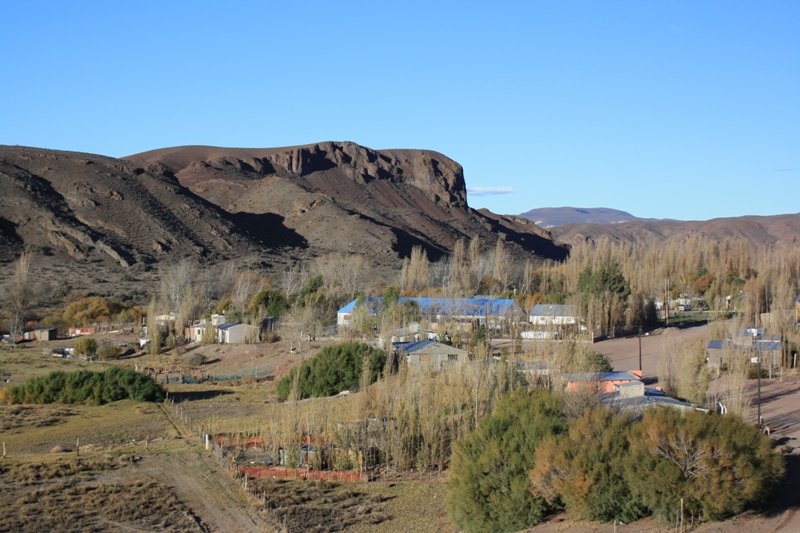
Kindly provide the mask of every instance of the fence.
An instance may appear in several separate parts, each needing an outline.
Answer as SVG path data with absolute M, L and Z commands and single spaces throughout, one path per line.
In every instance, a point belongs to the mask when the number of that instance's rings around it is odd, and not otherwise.
M 257 478 L 270 478 L 288 480 L 307 480 L 353 482 L 369 482 L 369 474 L 357 471 L 314 470 L 309 468 L 294 468 L 278 466 L 266 466 L 238 465 L 234 459 L 233 454 L 227 452 L 227 448 L 239 447 L 243 448 L 259 446 L 263 443 L 260 436 L 212 436 L 207 433 L 204 426 L 199 426 L 195 431 L 193 421 L 184 407 L 184 402 L 175 403 L 173 399 L 165 400 L 165 404 L 179 420 L 193 432 L 197 433 L 207 450 L 210 449 L 220 465 L 230 473 L 235 479 L 239 479 L 244 489 L 249 492 L 247 480 Z

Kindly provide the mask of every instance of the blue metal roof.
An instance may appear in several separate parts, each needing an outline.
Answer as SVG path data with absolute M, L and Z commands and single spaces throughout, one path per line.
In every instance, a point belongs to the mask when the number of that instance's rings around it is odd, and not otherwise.
M 234 326 L 238 325 L 240 324 L 232 323 L 225 323 L 217 326 L 215 327 L 219 330 L 225 330 L 229 329 Z
M 402 297 L 397 300 L 402 303 L 412 302 L 418 305 L 422 314 L 430 314 L 460 316 L 504 316 L 515 307 L 516 303 L 513 299 L 474 298 L 470 299 L 460 298 L 412 298 Z M 380 305 L 381 297 L 366 298 L 366 303 L 373 313 L 375 308 Z M 358 301 L 354 300 L 339 310 L 340 314 L 352 313 Z

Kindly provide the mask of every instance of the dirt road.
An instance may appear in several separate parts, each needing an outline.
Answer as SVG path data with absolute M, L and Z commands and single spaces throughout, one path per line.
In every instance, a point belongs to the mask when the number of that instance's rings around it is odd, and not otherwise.
M 655 330 L 641 336 L 643 378 L 650 384 L 657 376 L 657 367 L 658 361 L 664 350 L 674 343 L 687 344 L 692 342 L 699 338 L 705 338 L 708 329 L 706 325 L 685 328 L 668 327 Z M 634 370 L 639 369 L 639 336 L 605 340 L 592 345 L 593 350 L 607 356 L 611 361 L 613 368 L 618 371 Z

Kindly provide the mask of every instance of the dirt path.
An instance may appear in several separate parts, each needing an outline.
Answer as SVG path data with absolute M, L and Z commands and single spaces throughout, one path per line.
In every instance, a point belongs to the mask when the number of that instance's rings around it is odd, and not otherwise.
M 139 469 L 148 473 L 175 491 L 175 495 L 190 508 L 193 514 L 199 518 L 205 530 L 209 533 L 221 532 L 261 533 L 275 530 L 257 515 L 243 490 L 203 447 L 199 437 L 189 433 L 187 429 L 172 416 L 167 408 L 162 406 L 165 417 L 172 423 L 182 436 L 180 441 L 173 444 L 169 453 L 150 455 L 146 455 L 142 458 Z
M 173 490 L 175 494 L 200 520 L 204 530 L 209 533 L 224 532 L 262 533 L 273 529 L 257 516 L 241 487 L 199 446 L 199 439 L 193 439 L 197 442 L 184 442 L 180 449 L 164 454 L 144 456 L 138 466 L 137 470 L 148 474 Z

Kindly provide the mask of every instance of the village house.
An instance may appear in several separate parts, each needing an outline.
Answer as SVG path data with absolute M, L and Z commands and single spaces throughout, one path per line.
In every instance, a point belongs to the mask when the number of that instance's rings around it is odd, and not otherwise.
M 96 327 L 72 327 L 74 328 L 69 328 L 67 334 L 69 337 L 73 337 L 87 335 L 92 335 L 96 334 Z
M 417 342 L 399 342 L 393 344 L 394 350 L 400 357 L 405 357 L 406 361 L 409 366 L 428 366 L 435 370 L 441 370 L 448 366 L 465 362 L 469 359 L 467 351 L 437 342 L 429 340 L 424 340 Z
M 400 297 L 397 301 L 403 304 L 410 302 L 417 306 L 420 314 L 429 324 L 433 333 L 437 333 L 441 324 L 451 321 L 468 326 L 460 329 L 468 331 L 482 325 L 490 329 L 499 329 L 512 323 L 524 320 L 526 314 L 519 305 L 511 299 L 475 298 L 412 298 Z M 358 300 L 354 300 L 337 311 L 337 326 L 342 327 L 353 327 L 353 316 L 356 310 Z M 369 314 L 376 315 L 381 303 L 381 297 L 368 298 L 362 303 Z
M 595 372 L 597 373 L 588 372 L 567 374 L 567 391 L 576 391 L 588 386 L 600 393 L 614 393 L 618 386 L 631 383 L 641 383 L 642 372 L 638 370 L 633 370 L 622 372 Z
M 768 369 L 779 367 L 784 349 L 784 344 L 780 335 L 765 334 L 761 328 L 746 328 L 723 340 L 710 340 L 707 346 L 709 365 L 713 366 L 722 365 L 725 361 L 726 355 L 731 355 L 737 353 L 741 354 L 751 359 L 757 357 L 761 360 L 761 364 Z

